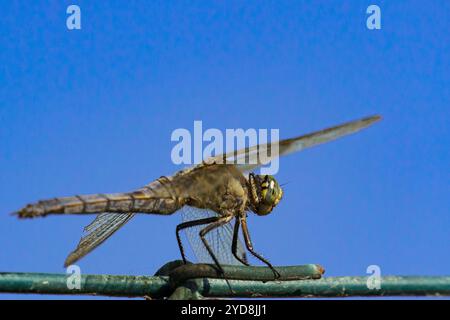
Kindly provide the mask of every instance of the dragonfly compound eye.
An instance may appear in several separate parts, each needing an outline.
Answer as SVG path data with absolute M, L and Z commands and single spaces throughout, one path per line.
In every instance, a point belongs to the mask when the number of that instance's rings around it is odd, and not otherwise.
M 266 176 L 261 180 L 260 189 L 260 202 L 257 208 L 257 215 L 264 215 L 269 214 L 278 203 L 281 199 L 283 194 L 282 190 L 275 178 L 271 176 Z

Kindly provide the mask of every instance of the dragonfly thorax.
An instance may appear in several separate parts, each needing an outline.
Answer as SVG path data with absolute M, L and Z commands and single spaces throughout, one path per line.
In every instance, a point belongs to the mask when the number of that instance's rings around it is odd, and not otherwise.
M 255 213 L 259 215 L 266 215 L 270 213 L 273 209 L 279 202 L 283 196 L 283 192 L 280 186 L 274 177 L 270 175 L 256 175 L 250 172 L 248 181 L 249 187 L 249 191 L 250 209 Z

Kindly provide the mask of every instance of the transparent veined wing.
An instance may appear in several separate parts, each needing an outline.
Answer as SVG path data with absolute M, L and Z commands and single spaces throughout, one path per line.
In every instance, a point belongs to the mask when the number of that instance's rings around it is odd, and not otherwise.
M 84 228 L 84 233 L 76 249 L 70 253 L 66 260 L 64 265 L 67 266 L 74 263 L 89 253 L 101 244 L 137 214 L 138 213 L 116 213 L 106 212 L 98 215 L 89 225 Z M 165 189 L 161 179 L 157 179 L 137 191 L 153 192 L 152 193 L 157 194 L 158 190 Z M 166 177 L 167 180 L 173 177 Z M 139 201 L 139 199 L 135 200 L 133 201 Z
M 325 143 L 356 132 L 367 127 L 380 120 L 382 116 L 376 115 L 348 122 L 318 131 L 296 137 L 275 142 L 267 143 L 245 148 L 225 154 L 218 155 L 205 160 L 204 163 L 208 164 L 215 163 L 221 163 L 234 164 L 243 172 L 247 172 L 253 170 L 258 167 L 267 164 L 276 157 L 286 155 L 303 150 L 310 147 Z
M 207 233 L 205 237 L 213 251 L 215 255 L 218 259 L 220 264 L 237 265 L 242 265 L 242 263 L 233 256 L 232 252 L 233 228 L 234 230 L 233 222 L 229 222 L 229 223 L 214 229 Z M 205 263 L 214 263 L 199 236 L 199 231 L 207 226 L 205 224 L 184 229 L 189 242 L 198 262 Z M 193 208 L 195 207 L 186 206 L 181 210 L 183 222 L 198 220 L 215 216 L 219 215 L 212 210 Z M 238 237 L 237 250 L 237 254 L 242 260 L 247 261 L 247 257 L 242 243 Z
M 101 244 L 132 218 L 136 214 L 132 213 L 102 213 L 97 216 L 89 225 L 84 228 L 85 233 L 82 237 L 76 249 L 70 253 L 65 262 L 64 266 L 66 267 L 74 263 L 86 255 Z

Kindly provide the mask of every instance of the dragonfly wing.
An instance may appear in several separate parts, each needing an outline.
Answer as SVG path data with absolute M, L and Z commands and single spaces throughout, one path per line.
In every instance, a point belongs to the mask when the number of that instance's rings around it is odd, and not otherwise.
M 244 148 L 239 150 L 209 158 L 205 162 L 206 164 L 219 163 L 235 164 L 242 172 L 250 171 L 263 165 L 267 164 L 277 156 L 282 156 L 334 140 L 347 135 L 355 133 L 367 127 L 380 120 L 381 116 L 375 115 L 346 123 L 304 135 L 289 139 L 282 140 L 277 142 L 258 145 L 251 147 Z M 276 144 L 278 144 L 278 153 L 277 151 Z
M 207 233 L 205 237 L 218 260 L 220 264 L 239 265 L 243 264 L 232 255 L 232 244 L 234 227 L 232 222 L 229 223 L 214 229 Z M 199 231 L 207 226 L 205 224 L 184 229 L 193 252 L 199 262 L 204 263 L 214 263 L 199 236 Z M 219 215 L 212 210 L 193 208 L 195 207 L 186 206 L 181 210 L 183 222 L 192 221 L 215 216 Z M 247 261 L 246 253 L 242 243 L 238 238 L 237 249 L 237 254 L 242 260 Z
M 65 267 L 74 263 L 86 255 L 101 244 L 134 216 L 134 213 L 101 213 L 89 225 L 84 228 L 85 233 L 82 237 L 76 249 L 70 253 L 65 262 Z

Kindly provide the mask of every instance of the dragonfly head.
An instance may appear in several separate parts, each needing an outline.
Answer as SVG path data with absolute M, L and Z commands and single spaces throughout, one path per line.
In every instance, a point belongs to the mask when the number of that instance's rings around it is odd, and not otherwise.
M 280 186 L 274 177 L 270 175 L 261 175 L 249 174 L 250 200 L 250 206 L 253 212 L 259 215 L 266 215 L 270 213 L 273 209 L 279 202 L 283 196 L 283 192 Z

